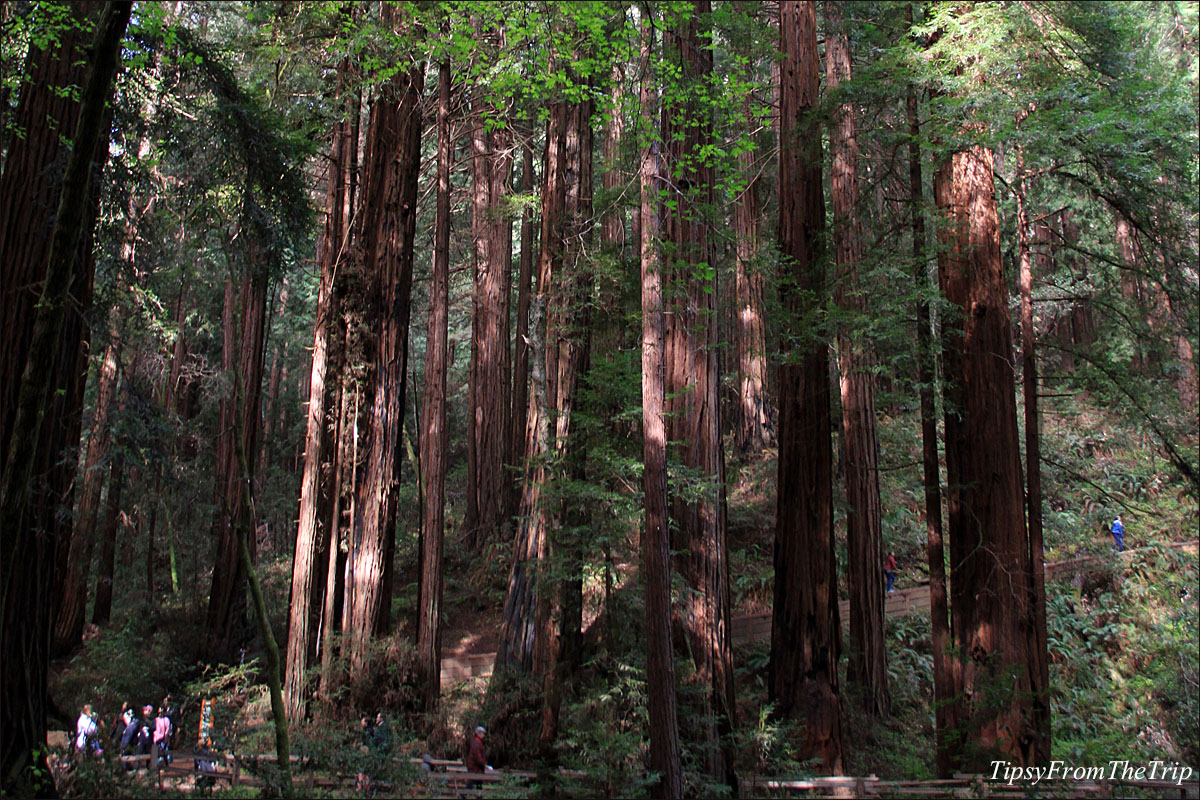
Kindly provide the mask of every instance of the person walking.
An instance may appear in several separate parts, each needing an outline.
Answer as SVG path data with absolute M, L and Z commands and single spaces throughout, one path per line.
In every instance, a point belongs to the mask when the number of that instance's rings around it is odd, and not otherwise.
M 77 722 L 75 745 L 77 751 L 86 754 L 90 752 L 95 755 L 100 755 L 102 751 L 98 737 L 99 725 L 90 704 L 84 704 Z
M 1112 548 L 1114 552 L 1121 552 L 1125 549 L 1123 542 L 1125 530 L 1119 513 L 1113 520 L 1111 526 L 1111 531 L 1114 541 Z
M 887 584 L 886 588 L 888 594 L 894 593 L 894 587 L 896 575 L 896 562 L 894 552 L 889 552 L 885 562 L 884 567 Z
M 154 745 L 158 750 L 159 763 L 168 764 L 172 763 L 171 748 L 171 737 L 173 730 L 172 722 L 167 714 L 165 706 L 160 706 L 154 725 L 153 740 Z
M 488 770 L 486 752 L 484 741 L 486 730 L 483 726 L 477 726 L 469 746 L 466 764 L 468 773 L 483 773 Z M 482 781 L 472 780 L 467 783 L 467 789 L 482 789 Z

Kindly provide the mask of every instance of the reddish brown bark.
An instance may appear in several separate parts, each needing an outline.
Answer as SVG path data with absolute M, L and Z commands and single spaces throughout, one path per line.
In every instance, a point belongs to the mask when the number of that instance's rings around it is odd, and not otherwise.
M 938 775 L 945 778 L 952 777 L 960 743 L 954 733 L 958 725 L 957 706 L 954 698 L 958 690 L 957 663 L 951 652 L 943 531 L 942 506 L 934 389 L 936 377 L 934 344 L 931 323 L 922 178 L 918 103 L 915 89 L 910 87 L 906 100 L 906 113 L 909 129 L 909 182 L 913 252 L 913 276 L 917 297 L 917 360 L 922 438 L 922 458 L 927 542 L 926 547 L 930 578 L 931 634 Z
M 951 307 L 943 328 L 945 416 L 954 648 L 962 663 L 960 729 L 965 745 L 960 767 L 981 771 L 992 758 L 1003 758 L 1021 766 L 1035 763 L 1037 735 L 1032 705 L 1037 678 L 1030 673 L 1032 596 L 1012 368 L 1013 352 L 994 193 L 992 152 L 976 145 L 951 155 L 935 172 L 935 202 L 945 218 L 939 228 L 939 285 Z
M 109 3 L 103 6 L 88 55 L 87 74 L 80 93 L 78 124 L 71 126 L 72 145 L 61 180 L 35 172 L 18 191 L 36 194 L 44 180 L 53 184 L 57 200 L 46 258 L 32 265 L 34 280 L 42 282 L 29 329 L 28 349 L 23 358 L 5 365 L 19 368 L 20 380 L 15 406 L 0 408 L 5 450 L 0 507 L 0 529 L 4 530 L 2 559 L 5 576 L 0 604 L 0 722 L 0 790 L 6 794 L 46 796 L 55 792 L 45 755 L 47 677 L 55 580 L 57 531 L 42 524 L 37 499 L 30 496 L 40 463 L 57 463 L 63 446 L 43 447 L 42 431 L 54 432 L 43 421 L 55 396 L 63 393 L 69 406 L 57 410 L 74 448 L 78 448 L 78 404 L 71 399 L 72 391 L 80 392 L 78 361 L 87 328 L 66 326 L 68 299 L 74 287 L 90 293 L 91 273 L 88 263 L 77 269 L 79 246 L 94 223 L 96 203 L 87 201 L 90 178 L 108 118 L 105 109 L 120 56 L 120 43 L 130 17 L 131 3 Z M 63 131 L 44 128 L 43 103 L 57 94 L 52 83 L 32 92 L 31 108 L 36 112 L 24 134 L 34 140 L 61 136 Z M 15 221 L 6 207 L 0 220 L 7 244 Z M 16 187 L 8 181 L 12 150 L 0 186 L 7 193 Z M 47 368 L 64 349 L 67 356 L 60 372 Z M 22 271 L 22 265 L 6 260 L 5 274 Z M 29 58 L 31 75 L 39 61 L 36 53 Z M 7 334 L 19 333 L 5 319 Z M 16 377 L 6 369 L 2 377 L 7 381 Z M 4 291 L 3 306 L 8 306 L 10 292 Z
M 645 524 L 642 539 L 646 595 L 647 652 L 647 700 L 650 722 L 649 767 L 659 775 L 653 788 L 655 796 L 674 799 L 682 796 L 682 775 L 676 704 L 675 670 L 671 628 L 670 541 L 667 499 L 664 333 L 662 277 L 659 236 L 660 151 L 655 126 L 658 97 L 650 72 L 654 48 L 654 19 L 649 14 L 642 19 L 641 29 L 640 136 L 643 142 L 640 160 L 640 238 L 642 325 L 641 344 L 644 489 Z
M 801 117 L 818 103 L 818 62 L 813 2 L 780 3 L 779 22 L 783 58 L 780 67 L 780 199 L 779 244 L 785 270 L 781 293 L 786 314 L 779 375 L 779 463 L 771 656 L 769 672 L 770 695 L 780 715 L 805 721 L 805 738 L 800 749 L 801 758 L 816 758 L 823 772 L 835 774 L 842 772 L 842 743 L 837 665 L 840 643 L 832 507 L 832 451 L 827 349 L 816 322 L 828 294 L 822 256 L 825 215 L 822 193 L 820 137 L 815 130 L 804 130 Z
M 419 440 L 423 503 L 417 637 L 416 644 L 425 712 L 431 713 L 437 705 L 440 687 L 441 631 L 440 619 L 443 590 L 443 549 L 445 518 L 445 486 L 448 436 L 447 421 L 447 365 L 449 278 L 451 135 L 450 126 L 451 80 L 449 60 L 444 60 L 439 67 L 437 128 L 437 195 L 434 228 L 434 246 L 426 343 L 426 357 L 421 432 Z M 523 235 L 522 246 L 529 244 Z M 531 159 L 526 157 L 527 171 Z
M 712 145 L 712 110 L 701 93 L 696 100 L 665 102 L 662 113 L 662 136 L 667 145 L 668 167 L 679 193 L 673 208 L 665 216 L 665 237 L 672 249 L 665 334 L 668 440 L 679 443 L 675 458 L 707 483 L 698 498 L 671 497 L 671 521 L 678 533 L 675 549 L 684 551 L 678 567 L 690 587 L 683 612 L 697 683 L 703 687 L 698 734 L 703 747 L 702 762 L 706 773 L 715 781 L 733 783 L 732 762 L 726 739 L 733 722 L 733 677 L 730 626 L 728 563 L 725 537 L 724 458 L 720 433 L 716 271 L 709 239 L 713 199 L 713 169 L 703 151 Z M 703 92 L 712 70 L 712 51 L 708 48 L 709 0 L 695 0 L 691 15 L 667 30 L 663 40 L 669 59 L 675 62 L 687 92 Z
M 249 505 L 244 495 L 252 485 L 257 461 L 267 289 L 267 276 L 258 260 L 257 248 L 253 242 L 252 222 L 244 220 L 248 266 L 235 289 L 232 275 L 225 286 L 223 366 L 230 378 L 230 394 L 220 400 L 219 433 L 216 446 L 216 517 L 212 526 L 216 545 L 206 625 L 207 648 L 217 660 L 231 659 L 248 634 L 247 620 L 246 573 L 238 550 L 239 530 L 244 528 L 253 557 L 255 546 L 255 520 L 250 519 Z
M 542 494 L 547 478 L 546 460 L 551 447 L 550 430 L 549 348 L 546 329 L 549 295 L 562 267 L 562 234 L 565 213 L 564 160 L 564 141 L 569 113 L 567 104 L 560 101 L 549 107 L 544 162 L 540 248 L 536 272 L 536 292 L 530 306 L 529 335 L 531 381 L 525 441 L 525 461 L 513 564 L 510 573 L 497 652 L 497 664 L 511 666 L 524 672 L 544 675 L 549 663 L 545 613 L 550 609 L 545 598 L 539 598 L 537 573 L 548 553 L 549 510 L 545 508 Z
M 765 278 L 758 260 L 758 230 L 760 213 L 753 151 L 747 151 L 738 155 L 738 169 L 747 182 L 734 207 L 733 219 L 736 242 L 736 280 L 738 393 L 735 441 L 739 451 L 744 454 L 758 453 L 775 443 L 774 412 L 768 393 L 764 296 Z M 744 118 L 749 122 L 748 112 Z
M 520 240 L 521 244 L 519 263 L 517 312 L 511 390 L 510 426 L 507 463 L 512 468 L 519 467 L 524 456 L 529 396 L 529 357 L 530 349 L 528 344 L 530 308 L 536 240 L 533 209 L 526 207 L 522 212 Z M 510 519 L 518 513 L 521 495 L 520 480 L 510 477 L 506 484 L 505 519 Z M 535 182 L 532 149 L 527 141 L 523 147 L 522 192 L 532 192 Z M 513 476 L 520 473 L 515 469 L 511 469 Z
M 1021 302 L 1021 339 L 1026 458 L 1026 506 L 1028 530 L 1028 568 L 1031 582 L 1029 604 L 1030 618 L 1024 622 L 1033 630 L 1029 665 L 1030 679 L 1033 685 L 1033 746 L 1035 763 L 1044 764 L 1051 760 L 1051 717 L 1047 641 L 1040 460 L 1040 417 L 1038 409 L 1038 376 L 1032 295 L 1033 269 L 1026 196 L 1027 182 L 1024 174 L 1024 159 L 1022 149 L 1018 146 L 1016 152 L 1018 171 L 1016 187 L 1018 239 L 1020 268 L 1019 287 Z
M 861 685 L 866 709 L 874 715 L 887 716 L 891 711 L 884 637 L 884 605 L 882 519 L 878 474 L 874 371 L 878 359 L 866 339 L 842 328 L 837 340 L 843 425 L 843 447 L 847 505 L 847 570 L 850 612 L 850 651 L 848 681 Z M 853 105 L 842 103 L 830 128 L 831 170 L 831 191 L 837 271 L 835 300 L 852 326 L 864 323 L 868 310 L 864 289 L 858 270 L 862 247 L 857 174 L 858 151 Z M 826 87 L 831 93 L 852 77 L 848 35 L 837 3 L 826 6 L 830 31 L 826 39 Z
M 299 517 L 294 549 L 285 682 L 289 721 L 297 724 L 305 718 L 310 691 L 305 677 L 316 654 L 327 587 L 327 572 L 331 543 L 336 545 L 336 527 L 331 516 L 334 436 L 340 374 L 336 360 L 330 372 L 330 359 L 340 351 L 333 340 L 338 330 L 334 322 L 340 315 L 333 283 L 339 267 L 343 262 L 348 224 L 346 196 L 349 192 L 349 152 L 358 146 L 351 138 L 352 120 L 342 119 L 334 125 L 326 186 L 325 217 L 318 258 L 321 270 L 316 312 L 306 420 L 305 452 L 301 480 Z M 338 96 L 342 95 L 349 64 L 348 60 L 339 65 Z
M 369 409 L 360 450 L 365 459 L 356 477 L 356 516 L 350 535 L 343 628 L 349 630 L 348 659 L 352 676 L 364 669 L 372 638 L 386 631 L 390 623 L 391 582 L 401 458 L 400 436 L 404 418 L 408 336 L 422 117 L 423 65 L 395 76 L 371 110 L 357 251 L 361 253 L 363 285 L 367 294 L 362 300 L 365 349 L 368 377 L 361 407 Z M 384 24 L 399 25 L 395 10 L 386 6 Z
M 503 391 L 507 383 L 508 319 L 508 276 L 511 260 L 511 223 L 505 213 L 504 198 L 509 192 L 511 130 L 504 126 L 487 131 L 485 117 L 499 113 L 497 106 L 484 99 L 481 85 L 473 102 L 472 157 L 472 224 L 474 276 L 467 449 L 467 506 L 463 524 L 467 546 L 476 549 L 495 539 L 504 522 L 502 518 L 505 480 L 504 466 L 507 401 Z

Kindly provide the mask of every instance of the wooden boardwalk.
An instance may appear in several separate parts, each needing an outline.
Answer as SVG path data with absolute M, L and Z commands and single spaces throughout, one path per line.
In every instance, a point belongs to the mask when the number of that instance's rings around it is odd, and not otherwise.
M 494 665 L 495 653 L 482 653 L 443 659 L 441 670 L 441 685 L 447 686 L 470 679 L 490 677 Z M 885 596 L 885 615 L 890 616 L 902 616 L 917 612 L 927 612 L 930 608 L 930 596 L 928 583 L 897 590 L 892 594 Z M 732 637 L 735 646 L 770 638 L 771 618 L 770 612 L 733 618 Z M 1111 558 L 1111 554 L 1100 554 L 1046 563 L 1046 579 L 1066 574 L 1079 567 L 1091 562 Z M 1200 545 L 1197 540 L 1167 544 L 1168 548 L 1195 553 Z M 840 601 L 839 608 L 843 627 L 849 626 L 849 600 Z M 1120 557 L 1127 558 L 1156 548 L 1140 548 L 1123 552 Z

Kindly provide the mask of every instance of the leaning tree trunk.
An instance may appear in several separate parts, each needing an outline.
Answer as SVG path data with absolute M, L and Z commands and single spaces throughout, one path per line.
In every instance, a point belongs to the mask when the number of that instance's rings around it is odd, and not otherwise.
M 80 97 L 80 112 L 54 218 L 40 299 L 37 304 L 8 441 L 0 500 L 0 529 L 3 533 L 3 582 L 0 604 L 0 727 L 5 734 L 0 749 L 0 790 L 7 794 L 47 796 L 56 793 L 45 757 L 47 672 L 49 663 L 51 592 L 54 586 L 55 539 L 36 529 L 30 495 L 43 419 L 53 388 L 53 372 L 46 369 L 61 338 L 77 252 L 86 224 L 89 177 L 105 117 L 105 108 L 120 56 L 120 43 L 131 15 L 131 3 L 108 3 L 103 7 L 90 53 L 91 59 Z M 30 139 L 59 136 L 44 129 L 39 116 L 35 125 L 25 131 Z M 12 223 L 6 216 L 0 222 L 7 231 Z M 38 179 L 27 184 L 37 189 Z
M 882 568 L 882 513 L 879 489 L 874 376 L 876 357 L 866 338 L 843 328 L 837 339 L 843 424 L 843 444 L 847 506 L 847 570 L 850 611 L 850 658 L 847 679 L 861 686 L 866 709 L 873 715 L 888 716 L 890 709 L 886 652 L 884 648 L 884 590 Z M 835 300 L 851 326 L 864 325 L 868 311 L 864 285 L 857 272 L 862 248 L 862 230 L 859 222 L 857 170 L 858 153 L 853 105 L 842 103 L 830 128 L 832 202 L 838 291 Z M 826 6 L 830 31 L 826 40 L 827 90 L 832 92 L 851 77 L 850 44 L 837 3 Z
M 451 132 L 450 128 L 451 76 L 449 60 L 443 60 L 439 68 L 437 127 L 437 195 L 434 228 L 434 246 L 426 345 L 426 359 L 421 431 L 419 439 L 421 472 L 423 480 L 418 619 L 416 644 L 423 704 L 426 714 L 436 709 L 440 688 L 440 620 L 443 591 L 443 549 L 445 518 L 445 486 L 448 438 L 447 421 L 447 361 L 449 286 Z
M 806 729 L 800 757 L 817 759 L 822 771 L 835 775 L 842 772 L 842 743 L 837 665 L 840 641 L 832 505 L 832 459 L 828 361 L 825 333 L 813 324 L 824 307 L 827 293 L 822 247 L 825 219 L 822 191 L 820 138 L 816 130 L 804 130 L 802 117 L 818 103 L 818 62 L 813 2 L 780 3 L 779 21 L 783 58 L 780 70 L 780 112 L 779 245 L 787 279 L 780 288 L 786 314 L 779 372 L 779 470 L 774 562 L 775 573 L 769 689 L 780 715 L 803 721 Z
M 965 744 L 960 768 L 981 771 L 996 757 L 1023 766 L 1035 763 L 1037 734 L 1033 706 L 1036 678 L 1031 672 L 1035 643 L 1031 637 L 1032 597 L 1012 367 L 1013 350 L 994 192 L 992 151 L 974 145 L 951 155 L 939 167 L 934 180 L 936 205 L 944 217 L 939 228 L 939 285 L 950 306 L 943 328 L 945 418 L 954 646 L 962 665 L 960 734 Z
M 640 238 L 642 322 L 641 349 L 645 528 L 642 536 L 647 636 L 647 701 L 650 723 L 649 766 L 658 776 L 651 789 L 654 795 L 673 800 L 682 796 L 682 772 L 677 718 L 674 658 L 671 627 L 670 546 L 668 503 L 663 301 L 658 221 L 660 162 L 655 127 L 657 92 L 650 75 L 655 26 L 653 16 L 647 15 L 641 22 L 642 78 L 640 88 L 640 137 L 643 143 L 640 164 Z

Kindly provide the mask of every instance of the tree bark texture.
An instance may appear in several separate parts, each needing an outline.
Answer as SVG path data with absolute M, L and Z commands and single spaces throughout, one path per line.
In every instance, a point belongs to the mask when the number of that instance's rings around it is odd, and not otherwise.
M 516 329 L 514 346 L 509 424 L 509 455 L 505 462 L 511 467 L 519 467 L 525 451 L 529 396 L 530 352 L 528 341 L 530 308 L 536 247 L 535 214 L 531 208 L 526 207 L 522 213 L 521 224 Z M 510 519 L 518 514 L 522 490 L 519 479 L 510 479 L 505 486 L 505 501 L 504 519 Z M 532 149 L 527 142 L 523 148 L 522 180 L 524 192 L 532 192 L 535 182 Z
M 536 291 L 530 307 L 529 334 L 531 381 L 525 442 L 525 463 L 512 570 L 509 577 L 496 660 L 497 665 L 505 665 L 523 672 L 544 675 L 548 664 L 546 635 L 548 603 L 538 585 L 538 576 L 548 554 L 550 511 L 542 494 L 549 476 L 547 464 L 551 449 L 550 402 L 552 391 L 548 385 L 553 370 L 547 324 L 552 283 L 559 278 L 563 263 L 562 238 L 565 224 L 564 143 L 569 116 L 569 105 L 559 100 L 549 108 L 544 161 L 540 247 L 536 273 Z
M 703 769 L 714 781 L 734 783 L 727 735 L 732 729 L 734 706 L 727 547 L 725 537 L 724 459 L 720 434 L 718 344 L 717 283 L 709 237 L 713 211 L 713 168 L 703 151 L 713 143 L 712 109 L 703 95 L 712 70 L 708 0 L 695 0 L 690 17 L 669 28 L 663 37 L 667 58 L 676 63 L 689 100 L 665 103 L 662 112 L 662 136 L 667 145 L 667 167 L 679 193 L 673 210 L 665 215 L 665 232 L 671 253 L 665 335 L 668 440 L 679 443 L 675 458 L 703 483 L 687 496 L 680 492 L 671 498 L 671 518 L 678 538 L 673 548 L 682 552 L 680 571 L 689 585 L 683 616 L 695 669 L 695 681 L 704 688 L 699 722 Z
M 906 113 L 909 130 L 909 183 L 913 253 L 913 279 L 917 297 L 916 316 L 917 361 L 922 439 L 922 455 L 926 526 L 926 548 L 930 579 L 931 633 L 938 775 L 944 778 L 952 777 L 960 743 L 953 733 L 958 724 L 956 695 L 959 683 L 956 658 L 951 651 L 943 529 L 942 506 L 935 403 L 936 357 L 930 312 L 928 262 L 920 148 L 920 129 L 916 89 L 910 86 L 906 99 Z
M 225 290 L 223 367 L 230 378 L 230 394 L 221 400 L 216 448 L 216 517 L 212 526 L 216 543 L 206 625 L 206 638 L 209 651 L 218 660 L 230 660 L 248 635 L 246 584 L 247 578 L 238 549 L 239 528 L 248 527 L 253 555 L 255 520 L 249 519 L 249 505 L 242 499 L 254 478 L 259 425 L 268 278 L 258 256 L 251 221 L 247 218 L 242 220 L 247 262 L 235 291 L 234 276 L 227 278 Z M 239 447 L 246 453 L 245 470 L 238 454 Z M 239 430 L 243 441 L 236 441 Z
M 552 449 L 552 481 L 561 487 L 584 479 L 586 458 L 574 413 L 580 378 L 587 371 L 590 349 L 590 306 L 592 279 L 590 256 L 593 180 L 592 101 L 571 104 L 563 144 L 564 221 L 562 269 L 550 287 L 547 317 L 547 375 L 551 378 L 554 430 Z M 550 603 L 548 664 L 544 677 L 544 697 L 541 742 L 551 744 L 556 738 L 563 683 L 577 665 L 581 654 L 583 541 L 579 538 L 587 526 L 584 511 L 560 490 L 551 513 L 548 554 L 556 572 L 562 576 L 555 584 L 555 594 L 539 595 Z
M 643 443 L 643 478 L 645 519 L 642 543 L 646 595 L 647 689 L 650 724 L 649 767 L 660 776 L 652 790 L 655 796 L 672 799 L 682 797 L 682 772 L 677 718 L 675 676 L 671 615 L 670 540 L 667 500 L 667 446 L 665 416 L 665 365 L 662 274 L 659 235 L 660 154 L 655 121 L 658 102 L 657 89 L 650 76 L 655 31 L 654 18 L 648 15 L 641 22 L 640 138 L 643 143 L 640 159 L 640 237 L 642 324 L 641 344 Z
M 775 413 L 768 391 L 768 365 L 766 347 L 765 277 L 759 259 L 759 227 L 760 209 L 757 191 L 758 185 L 753 151 L 738 154 L 738 170 L 748 183 L 734 204 L 733 219 L 736 242 L 735 281 L 737 310 L 736 333 L 738 373 L 738 409 L 735 432 L 735 442 L 739 452 L 747 455 L 760 453 L 765 448 L 775 444 Z M 751 123 L 748 107 L 744 117 L 747 127 Z
M 1034 646 L 1032 597 L 1012 368 L 1013 351 L 994 193 L 992 152 L 974 145 L 951 156 L 938 167 L 935 178 L 935 202 L 943 218 L 939 227 L 939 286 L 951 307 L 943 326 L 945 422 L 954 647 L 962 664 L 960 726 L 965 748 L 959 768 L 981 770 L 994 758 L 1004 758 L 1020 766 L 1035 763 L 1037 737 L 1032 706 L 1036 680 L 1030 671 Z
M 443 550 L 445 519 L 445 487 L 448 439 L 447 418 L 447 373 L 449 284 L 451 132 L 450 127 L 451 83 L 450 62 L 446 60 L 439 65 L 437 127 L 437 192 L 434 231 L 434 246 L 426 343 L 426 355 L 420 445 L 420 460 L 423 486 L 417 646 L 424 710 L 432 714 L 437 704 L 440 688 L 441 632 L 440 618 L 443 593 Z M 523 236 L 522 247 L 529 242 Z M 526 158 L 527 169 L 532 158 Z
M 301 478 L 299 514 L 294 551 L 286 662 L 285 685 L 289 720 L 296 725 L 305 719 L 310 691 L 305 678 L 317 653 L 331 547 L 337 545 L 337 527 L 331 515 L 333 466 L 340 374 L 336 362 L 330 374 L 330 356 L 336 354 L 337 320 L 340 316 L 334 285 L 337 272 L 344 259 L 349 220 L 346 213 L 349 188 L 349 151 L 358 147 L 351 137 L 352 121 L 344 118 L 333 125 L 325 200 L 325 217 L 318 257 L 321 273 L 314 326 L 314 339 L 306 419 L 305 452 Z M 344 100 L 348 59 L 339 64 L 337 97 Z M 344 110 L 349 115 L 351 103 L 345 103 Z
M 80 96 L 78 123 L 73 126 L 73 143 L 63 178 L 49 196 L 59 195 L 47 255 L 32 274 L 45 279 L 33 316 L 27 354 L 19 368 L 20 385 L 12 412 L 12 423 L 7 435 L 2 491 L 0 495 L 0 529 L 3 533 L 3 582 L 0 606 L 0 728 L 5 734 L 0 747 L 0 788 L 5 794 L 46 796 L 54 793 L 53 779 L 45 762 L 46 700 L 52 601 L 50 596 L 55 586 L 55 537 L 52 531 L 39 530 L 30 500 L 35 465 L 47 455 L 39 446 L 43 421 L 54 387 L 54 372 L 45 368 L 61 345 L 78 350 L 82 341 L 82 329 L 64 337 L 67 298 L 76 274 L 78 248 L 89 222 L 88 203 L 89 180 L 106 115 L 105 106 L 119 62 L 121 41 L 131 14 L 131 3 L 107 3 L 100 15 L 90 52 L 91 56 Z M 25 133 L 29 139 L 57 138 L 60 132 L 47 130 L 39 113 Z M 9 218 L 10 209 L 4 209 L 0 224 L 5 232 L 21 222 Z M 45 94 L 32 100 L 35 109 L 55 93 L 49 83 Z M 26 185 L 36 191 L 46 177 L 34 173 Z M 7 247 L 11 237 L 6 233 L 0 249 Z
M 499 127 L 487 131 L 486 117 L 500 112 L 497 107 L 483 98 L 483 87 L 477 87 L 473 104 L 472 155 L 472 235 L 474 242 L 474 272 L 468 433 L 467 508 L 463 525 L 468 546 L 474 549 L 494 540 L 503 524 L 503 488 L 507 483 L 504 466 L 507 401 L 502 390 L 506 385 L 508 338 L 508 274 L 511 262 L 511 225 L 503 202 L 510 189 L 511 153 L 511 130 Z
M 887 661 L 884 645 L 884 597 L 882 513 L 879 489 L 874 374 L 877 359 L 869 341 L 842 326 L 837 339 L 843 430 L 843 444 L 847 506 L 847 570 L 850 611 L 850 654 L 847 678 L 862 687 L 866 710 L 873 715 L 886 716 L 890 713 Z M 850 326 L 863 325 L 868 313 L 865 291 L 858 269 L 862 248 L 862 227 L 859 221 L 858 154 L 853 105 L 842 103 L 830 127 L 831 169 L 831 197 L 833 209 L 835 253 L 837 268 L 835 301 Z M 835 2 L 826 7 L 830 30 L 826 39 L 827 90 L 833 92 L 851 77 L 850 46 L 839 6 Z
M 1032 293 L 1033 285 L 1033 269 L 1023 152 L 1017 147 L 1018 177 L 1016 189 L 1020 274 L 1022 378 L 1024 406 L 1026 469 L 1026 497 L 1028 533 L 1028 560 L 1031 584 L 1030 609 L 1032 616 L 1028 623 L 1032 628 L 1033 644 L 1031 649 L 1029 668 L 1034 689 L 1033 704 L 1034 763 L 1043 764 L 1051 761 L 1051 716 L 1047 632 L 1040 459 L 1040 416 L 1038 408 L 1038 377 Z
M 832 507 L 832 459 L 828 355 L 819 320 L 828 295 L 823 260 L 824 204 L 822 194 L 820 138 L 816 130 L 803 128 L 801 117 L 818 103 L 819 70 L 813 2 L 780 3 L 779 24 L 783 57 L 780 68 L 780 211 L 778 240 L 785 271 L 781 291 L 785 315 L 779 374 L 779 462 L 777 516 L 774 557 L 775 573 L 769 677 L 770 693 L 780 715 L 805 721 L 801 758 L 816 758 L 823 773 L 842 773 L 842 743 L 837 665 L 840 639 Z
M 396 76 L 373 107 L 369 129 L 358 250 L 363 261 L 366 362 L 372 373 L 362 402 L 370 408 L 362 451 L 366 460 L 358 467 L 356 519 L 351 531 L 344 612 L 349 620 L 348 658 L 352 676 L 365 668 L 371 639 L 388 629 L 391 598 L 391 565 L 394 548 L 401 457 L 400 437 L 404 418 L 407 365 L 407 343 L 415 234 L 417 179 L 420 165 L 421 97 L 423 90 L 423 65 Z M 398 24 L 390 7 L 385 6 L 385 23 Z

